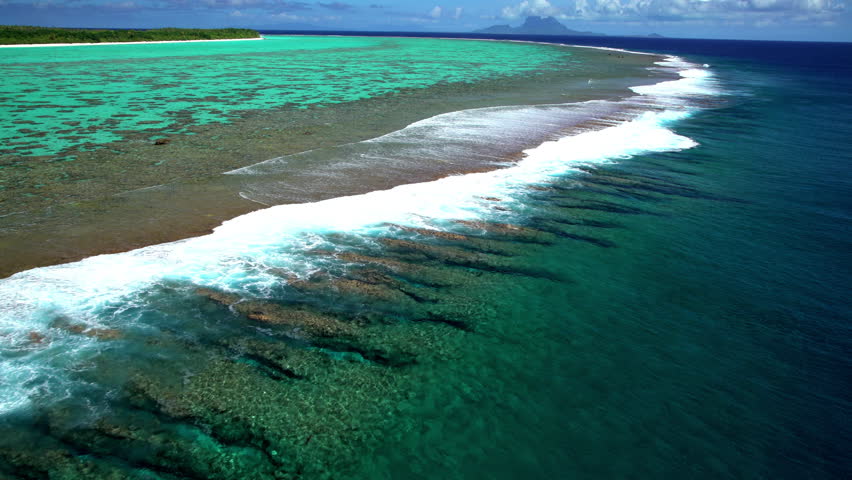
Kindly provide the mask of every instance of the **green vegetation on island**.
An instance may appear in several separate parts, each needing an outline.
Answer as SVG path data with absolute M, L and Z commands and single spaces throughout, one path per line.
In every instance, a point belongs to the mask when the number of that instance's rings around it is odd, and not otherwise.
M 92 43 L 170 41 L 239 39 L 260 38 L 260 34 L 256 31 L 249 29 L 228 28 L 216 29 L 195 29 L 167 28 L 144 30 L 109 30 L 75 29 L 22 26 L 0 26 L 0 44 L 5 45 L 45 44 L 64 43 Z

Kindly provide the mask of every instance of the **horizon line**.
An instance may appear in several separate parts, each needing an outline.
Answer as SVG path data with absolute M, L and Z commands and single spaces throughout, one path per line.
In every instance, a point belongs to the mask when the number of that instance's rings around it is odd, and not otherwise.
M 743 42 L 773 42 L 796 43 L 836 43 L 841 44 L 852 43 L 852 40 L 799 40 L 777 39 L 751 39 L 711 37 L 682 37 L 666 36 L 654 33 L 642 35 L 604 34 L 584 35 L 520 34 L 503 34 L 485 33 L 473 31 L 448 31 L 379 30 L 361 30 L 309 28 L 266 28 L 242 26 L 189 27 L 165 26 L 141 27 L 90 27 L 80 26 L 66 27 L 42 25 L 0 24 L 0 27 L 32 27 L 66 29 L 101 30 L 148 30 L 168 28 L 208 30 L 223 29 L 244 29 L 253 30 L 261 33 L 265 31 L 278 32 L 303 32 L 345 34 L 349 33 L 358 34 L 405 34 L 420 35 L 424 34 L 445 35 L 477 35 L 506 38 L 526 36 L 535 37 L 603 38 L 639 38 L 653 40 L 684 40 L 688 41 L 703 40 Z

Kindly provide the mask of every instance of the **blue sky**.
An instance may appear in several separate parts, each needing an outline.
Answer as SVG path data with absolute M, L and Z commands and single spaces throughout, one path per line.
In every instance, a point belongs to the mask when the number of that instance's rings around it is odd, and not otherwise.
M 289 1 L 271 0 L 0 0 L 0 24 L 102 27 L 207 27 L 240 26 L 259 28 L 349 30 L 384 30 L 465 32 L 495 24 L 520 24 L 526 15 L 552 15 L 570 28 L 614 35 L 628 35 L 656 33 L 672 37 L 852 41 L 852 16 L 845 5 L 848 0 L 430 0 L 426 1 L 402 0 Z

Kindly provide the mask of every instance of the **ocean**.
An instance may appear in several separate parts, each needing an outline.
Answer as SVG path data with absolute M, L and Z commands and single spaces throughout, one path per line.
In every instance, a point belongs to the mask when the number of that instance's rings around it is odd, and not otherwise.
M 267 206 L 227 220 L 208 235 L 16 273 L 0 282 L 0 478 L 630 478 L 849 478 L 852 468 L 850 300 L 852 193 L 852 45 L 659 39 L 527 37 L 521 40 L 593 45 L 659 54 L 653 60 L 618 50 L 575 49 L 567 58 L 550 49 L 525 51 L 517 66 L 543 75 L 464 79 L 464 91 L 406 98 L 409 111 L 455 94 L 451 107 L 379 135 L 235 165 L 209 185 L 225 185 L 209 194 L 238 191 L 247 202 Z M 598 79 L 607 93 L 552 102 L 564 92 L 595 88 Z M 632 61 L 607 74 L 591 67 L 620 61 L 622 55 Z M 590 68 L 557 87 L 553 82 L 572 68 Z

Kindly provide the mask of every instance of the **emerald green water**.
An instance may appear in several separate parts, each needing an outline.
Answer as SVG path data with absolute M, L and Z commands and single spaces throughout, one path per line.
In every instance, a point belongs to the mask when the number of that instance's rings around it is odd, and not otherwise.
M 332 37 L 292 37 L 270 36 L 258 41 L 0 49 L 0 131 L 1 155 L 45 156 L 58 154 L 75 147 L 89 149 L 126 138 L 129 133 L 183 133 L 186 127 L 225 122 L 248 111 L 286 107 L 305 108 L 312 105 L 329 105 L 376 97 L 404 90 L 458 82 L 471 82 L 506 75 L 512 76 L 543 69 L 556 70 L 570 65 L 570 52 L 555 47 L 513 43 L 431 39 L 407 39 Z

